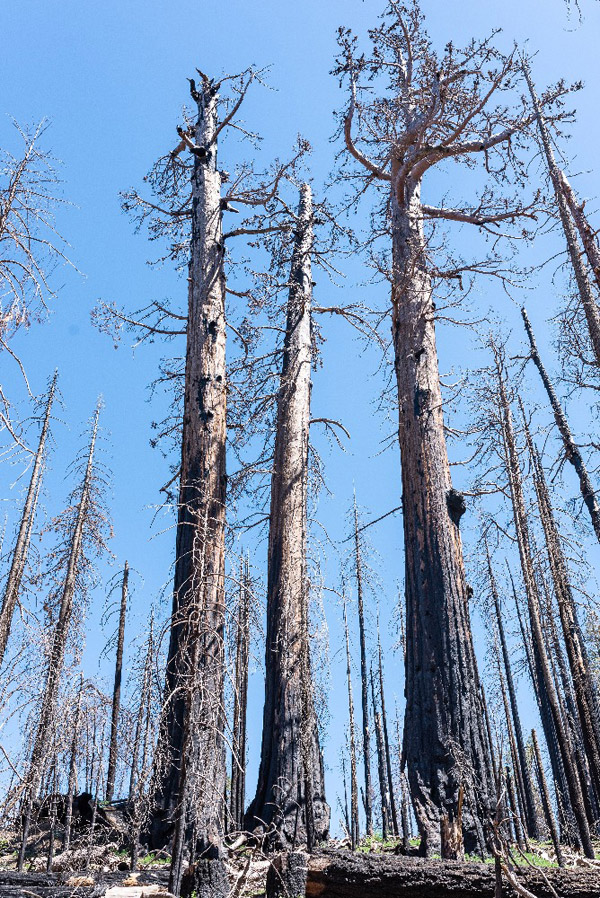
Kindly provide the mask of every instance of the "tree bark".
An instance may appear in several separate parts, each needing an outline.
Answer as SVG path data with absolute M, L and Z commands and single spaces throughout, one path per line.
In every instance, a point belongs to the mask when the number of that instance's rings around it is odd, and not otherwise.
M 77 780 L 77 754 L 81 713 L 83 686 L 83 675 L 81 675 L 77 701 L 77 707 L 73 729 L 71 745 L 67 792 L 67 797 L 65 815 L 65 825 L 63 839 L 63 851 L 69 850 L 71 837 L 73 802 Z
M 561 716 L 557 694 L 551 672 L 541 624 L 540 600 L 533 568 L 528 524 L 519 463 L 517 454 L 511 414 L 500 360 L 496 349 L 496 362 L 498 382 L 498 398 L 505 454 L 505 461 L 513 509 L 513 514 L 521 564 L 528 602 L 531 631 L 536 657 L 538 688 L 542 691 L 550 713 L 566 778 L 572 809 L 576 819 L 583 849 L 587 857 L 595 857 L 585 808 L 581 785 L 573 758 L 574 752 Z
M 551 803 L 540 751 L 535 728 L 532 732 L 532 740 L 536 765 L 538 774 L 541 795 L 544 812 L 559 866 L 564 866 L 564 860 L 561 848 L 560 841 Z
M 268 558 L 266 672 L 261 757 L 256 795 L 246 815 L 246 829 L 274 826 L 273 842 L 280 847 L 296 848 L 326 839 L 329 827 L 329 808 L 324 797 L 324 780 L 316 716 L 314 711 L 308 639 L 308 590 L 306 564 L 307 526 L 307 493 L 312 347 L 311 305 L 312 295 L 313 210 L 310 186 L 304 183 L 301 191 L 291 268 L 282 372 L 277 402 L 277 420 L 272 480 Z
M 385 701 L 382 650 L 380 636 L 378 631 L 378 657 L 379 683 L 384 746 L 390 808 L 391 820 L 394 836 L 398 837 L 400 833 L 398 821 L 393 779 L 390 745 L 388 731 Z
M 365 783 L 364 796 L 364 804 L 366 823 L 366 832 L 369 837 L 373 832 L 372 810 L 373 798 L 373 792 L 371 772 L 371 750 L 369 712 L 367 660 L 362 565 L 356 495 L 354 495 L 354 526 L 355 566 L 357 590 L 357 602 L 359 629 L 361 673 L 362 727 L 363 739 L 363 759 Z
M 183 842 L 188 838 L 187 818 L 192 815 L 199 851 L 218 855 L 224 826 L 224 796 L 226 779 L 224 693 L 225 536 L 226 472 L 226 344 L 224 255 L 221 202 L 221 175 L 217 167 L 218 89 L 206 78 L 200 91 L 192 94 L 197 103 L 193 173 L 191 179 L 192 211 L 182 447 L 173 603 L 164 706 L 156 755 L 153 843 L 162 846 L 176 827 L 184 827 Z M 179 892 L 181 869 L 171 882 L 171 891 Z M 182 858 L 174 859 L 174 871 Z
M 126 560 L 123 575 L 116 658 L 111 719 L 111 726 L 106 790 L 105 797 L 107 802 L 112 802 L 114 793 L 118 747 L 118 726 L 120 711 L 122 669 L 123 661 L 125 628 L 127 607 L 128 590 L 129 566 Z
M 249 574 L 246 560 L 242 560 L 240 567 L 240 586 L 236 633 L 235 689 L 234 700 L 232 757 L 230 800 L 230 826 L 234 832 L 243 830 L 245 806 L 246 744 L 246 729 L 249 647 Z
M 600 368 L 600 312 L 592 289 L 587 270 L 581 255 L 574 226 L 563 191 L 560 170 L 556 163 L 549 133 L 537 97 L 528 66 L 523 66 L 537 120 L 543 150 L 546 157 L 549 174 L 554 188 L 560 217 L 567 245 L 568 254 L 573 270 L 582 306 L 586 320 L 596 365 Z
M 548 396 L 558 430 L 562 439 L 567 460 L 572 464 L 578 476 L 581 494 L 590 516 L 596 537 L 600 542 L 600 506 L 586 466 L 578 447 L 575 443 L 564 411 L 557 396 L 552 383 L 541 360 L 531 325 L 524 306 L 521 311 L 530 344 L 531 357 L 537 367 Z
M 390 809 L 390 797 L 389 784 L 387 776 L 383 730 L 380 711 L 377 704 L 373 671 L 371 667 L 370 676 L 374 726 L 375 731 L 381 808 L 382 834 L 384 841 L 388 839 L 391 829 L 393 833 Z
M 425 854 L 440 849 L 440 814 L 457 815 L 459 788 L 467 778 L 479 784 L 465 808 L 464 822 L 465 850 L 475 850 L 483 839 L 480 819 L 491 816 L 493 778 L 487 753 L 476 660 L 472 640 L 459 522 L 464 509 L 464 498 L 452 488 L 445 437 L 434 321 L 435 317 L 431 281 L 427 266 L 419 182 L 408 181 L 400 199 L 394 190 L 391 197 L 393 258 L 392 327 L 399 406 L 399 437 L 402 469 L 407 618 L 406 709 L 404 732 L 404 751 L 415 811 Z
M 56 390 L 57 372 L 55 372 L 51 384 L 46 405 L 44 418 L 22 515 L 16 543 L 14 548 L 0 612 L 0 667 L 3 662 L 22 579 L 26 564 L 32 529 L 34 522 L 42 476 L 45 447 L 49 429 L 51 410 Z
M 355 850 L 360 838 L 359 827 L 358 800 L 358 791 L 356 749 L 354 713 L 354 705 L 352 689 L 350 645 L 346 605 L 344 598 L 343 612 L 344 616 L 345 639 L 347 670 L 347 680 L 349 715 L 349 732 L 351 775 L 351 820 L 350 837 L 352 850 Z

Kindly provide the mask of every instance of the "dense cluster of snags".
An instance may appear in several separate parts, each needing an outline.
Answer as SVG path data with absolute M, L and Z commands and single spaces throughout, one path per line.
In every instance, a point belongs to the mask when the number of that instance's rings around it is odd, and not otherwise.
M 252 157 L 229 173 L 217 167 L 217 147 L 231 129 L 253 138 L 237 116 L 251 85 L 262 78 L 255 68 L 215 81 L 202 72 L 189 84 L 195 112 L 177 131 L 180 141 L 145 178 L 154 195 L 125 194 L 123 208 L 169 246 L 165 257 L 189 265 L 187 313 L 156 303 L 132 315 L 109 305 L 95 311 L 97 324 L 113 333 L 126 326 L 144 337 L 185 338 L 185 357 L 166 362 L 158 377 L 175 395 L 169 417 L 157 427 L 177 448 L 179 460 L 164 491 L 175 499 L 177 517 L 174 588 L 164 686 L 155 686 L 156 641 L 151 623 L 137 670 L 136 707 L 126 713 L 120 698 L 130 568 L 122 573 L 113 701 L 99 701 L 89 681 L 65 698 L 64 679 L 79 606 L 85 603 L 92 552 L 104 548 L 101 477 L 95 459 L 99 406 L 94 415 L 81 481 L 62 523 L 63 541 L 52 562 L 55 586 L 48 618 L 42 692 L 22 773 L 15 771 L 4 814 L 20 821 L 18 867 L 22 871 L 42 820 L 49 821 L 47 870 L 51 871 L 60 830 L 63 852 L 105 828 L 127 846 L 135 870 L 141 847 L 169 856 L 170 892 L 223 897 L 230 891 L 225 862 L 238 852 L 283 853 L 269 875 L 272 896 L 313 883 L 316 894 L 358 895 L 372 874 L 355 856 L 306 859 L 328 840 L 330 826 L 311 657 L 307 506 L 312 478 L 309 444 L 311 426 L 323 425 L 337 440 L 346 428 L 330 418 L 311 418 L 311 383 L 319 336 L 317 315 L 341 315 L 370 342 L 385 347 L 378 325 L 390 328 L 402 474 L 405 580 L 402 632 L 406 703 L 403 732 L 394 745 L 385 704 L 383 653 L 378 633 L 376 666 L 370 665 L 365 622 L 364 529 L 354 500 L 352 566 L 358 600 L 362 731 L 356 734 L 346 590 L 342 589 L 349 707 L 348 759 L 343 759 L 342 823 L 352 850 L 362 839 L 358 795 L 362 792 L 366 838 L 372 838 L 379 812 L 383 838 L 410 854 L 413 819 L 418 829 L 420 854 L 464 861 L 466 854 L 495 857 L 495 881 L 477 869 L 463 888 L 491 888 L 504 875 L 514 890 L 531 895 L 515 874 L 515 858 L 549 835 L 558 866 L 578 852 L 593 860 L 600 816 L 600 713 L 598 678 L 574 589 L 566 545 L 534 433 L 502 342 L 490 335 L 486 345 L 492 362 L 478 380 L 478 398 L 485 422 L 477 430 L 480 487 L 492 484 L 513 511 L 510 538 L 518 549 L 521 579 L 509 574 L 528 676 L 533 687 L 552 774 L 548 783 L 537 733 L 523 732 L 497 565 L 504 554 L 499 512 L 483 519 L 484 575 L 475 590 L 466 580 L 460 525 L 468 503 L 451 482 L 436 343 L 437 295 L 443 284 L 464 284 L 480 273 L 509 278 L 502 243 L 535 235 L 539 217 L 554 217 L 563 229 L 574 287 L 561 342 L 566 368 L 579 389 L 597 385 L 600 366 L 600 249 L 593 226 L 554 157 L 551 132 L 570 118 L 563 105 L 570 89 L 561 82 L 538 98 L 525 56 L 500 52 L 491 38 L 433 52 L 417 0 L 390 0 L 364 54 L 350 30 L 340 29 L 336 73 L 350 94 L 339 121 L 343 144 L 336 180 L 350 189 L 345 208 L 372 194 L 371 230 L 363 240 L 343 229 L 331 207 L 315 200 L 304 169 L 309 144 L 301 140 L 290 160 L 259 172 Z M 249 563 L 228 564 L 228 531 L 240 497 L 257 501 L 263 491 L 271 505 L 234 526 L 268 525 L 265 693 L 260 764 L 255 797 L 246 805 L 247 701 L 251 635 L 257 611 Z M 321 307 L 313 304 L 313 269 L 334 270 L 332 254 L 343 240 L 354 241 L 390 284 L 391 300 L 384 315 L 358 304 Z M 56 387 L 56 374 L 47 395 L 41 432 L 0 611 L 0 661 L 5 661 L 28 560 Z M 539 371 L 565 455 L 575 472 L 594 533 L 600 541 L 600 508 L 587 465 L 538 350 L 526 309 L 522 310 L 531 359 Z M 454 208 L 421 202 L 422 181 L 431 167 L 482 160 L 487 181 L 477 203 Z M 27 247 L 19 280 L 0 259 L 0 274 L 13 292 L 0 324 L 2 345 L 26 322 L 28 301 L 45 301 L 43 263 Z M 475 592 L 489 601 L 491 646 L 499 713 L 490 714 L 473 647 L 469 603 Z M 35 134 L 2 199 L 0 241 L 11 240 L 40 158 Z M 478 263 L 442 254 L 436 236 L 442 221 L 470 224 L 492 240 Z M 240 237 L 271 261 L 247 289 L 239 289 L 233 240 Z M 530 151 L 540 143 L 554 199 L 523 199 Z M 0 394 L 2 423 L 15 444 L 23 443 L 8 400 Z M 382 888 L 399 889 L 406 872 L 385 862 L 380 869 Z M 113 802 L 119 770 L 130 772 L 127 799 Z M 228 453 L 243 461 L 233 479 L 227 476 Z M 223 229 L 227 213 L 239 213 L 235 229 Z M 66 737 L 59 724 L 65 712 L 73 722 Z M 265 343 L 272 330 L 280 334 L 274 347 Z M 76 792 L 84 768 L 85 794 Z M 358 785 L 361 752 L 365 784 Z M 231 722 L 226 696 L 233 693 Z

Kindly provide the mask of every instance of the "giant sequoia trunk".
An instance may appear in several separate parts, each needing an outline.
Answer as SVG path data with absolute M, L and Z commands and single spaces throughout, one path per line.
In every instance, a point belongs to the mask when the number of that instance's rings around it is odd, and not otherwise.
M 3 661 L 26 562 L 42 477 L 45 447 L 49 428 L 51 410 L 56 388 L 57 375 L 55 372 L 48 396 L 43 423 L 30 481 L 22 514 L 17 540 L 14 548 L 0 612 L 0 666 Z
M 464 507 L 463 497 L 452 488 L 445 438 L 435 332 L 431 279 L 427 270 L 419 183 L 408 182 L 401 201 L 392 194 L 393 270 L 392 300 L 393 316 L 392 330 L 399 404 L 399 437 L 402 469 L 407 618 L 406 689 L 406 711 L 404 731 L 404 755 L 424 852 L 438 851 L 440 840 L 440 815 L 456 815 L 460 786 L 467 781 L 478 783 L 477 794 L 467 792 L 464 819 L 465 848 L 472 851 L 482 841 L 481 822 L 490 812 L 492 783 L 479 691 L 479 679 L 471 632 L 459 523 Z M 461 772 L 460 756 L 471 769 Z
M 272 481 L 268 557 L 268 572 L 265 698 L 260 769 L 256 795 L 246 815 L 247 828 L 273 826 L 273 841 L 283 846 L 302 846 L 326 838 L 329 825 L 329 808 L 324 799 L 324 779 L 313 699 L 308 643 L 308 606 L 306 562 L 307 488 L 312 348 L 311 322 L 313 223 L 312 199 L 309 185 L 302 185 L 291 271 L 283 363 L 277 407 L 277 420 Z
M 187 824 L 192 825 L 200 852 L 218 848 L 223 833 L 226 768 L 224 737 L 224 538 L 226 486 L 226 392 L 225 351 L 226 336 L 221 199 L 221 176 L 217 166 L 216 132 L 218 96 L 207 78 L 201 92 L 193 94 L 198 106 L 192 180 L 192 217 L 182 447 L 173 605 L 166 678 L 165 705 L 157 750 L 154 841 L 162 844 L 176 825 L 177 865 L 181 860 L 180 850 L 187 839 Z M 181 868 L 170 885 L 178 891 Z

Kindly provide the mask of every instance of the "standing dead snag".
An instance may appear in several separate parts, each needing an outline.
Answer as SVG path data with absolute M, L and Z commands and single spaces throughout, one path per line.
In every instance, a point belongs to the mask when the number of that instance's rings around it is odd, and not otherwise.
M 531 358 L 537 367 L 548 396 L 556 424 L 563 442 L 566 458 L 572 464 L 579 478 L 581 495 L 588 510 L 597 539 L 600 541 L 600 506 L 586 466 L 578 446 L 575 443 L 566 417 L 552 383 L 541 360 L 531 325 L 524 306 L 521 311 L 525 327 L 529 340 Z
M 240 566 L 240 578 L 236 628 L 236 646 L 232 748 L 230 800 L 230 827 L 233 832 L 242 830 L 244 823 L 246 763 L 246 730 L 248 673 L 250 642 L 249 604 L 250 600 L 249 565 L 247 559 L 242 559 Z
M 116 658 L 112 708 L 108 768 L 107 772 L 106 795 L 106 802 L 111 802 L 113 798 L 115 782 L 118 747 L 118 727 L 120 710 L 121 687 L 125 629 L 128 593 L 129 566 L 127 560 L 124 567 L 122 584 Z
M 18 869 L 22 872 L 27 844 L 33 802 L 37 796 L 42 778 L 50 740 L 55 722 L 54 718 L 67 645 L 68 636 L 73 614 L 75 597 L 82 558 L 86 528 L 90 522 L 91 494 L 94 470 L 93 466 L 100 407 L 98 404 L 94 416 L 85 472 L 81 486 L 69 543 L 67 565 L 61 592 L 59 611 L 47 660 L 41 707 L 34 738 L 27 778 L 27 789 L 23 806 L 23 829 L 22 842 L 18 860 Z
M 491 40 L 473 41 L 462 51 L 449 43 L 441 57 L 436 56 L 425 30 L 418 2 L 392 2 L 387 3 L 383 24 L 369 32 L 374 47 L 370 56 L 360 53 L 351 32 L 340 28 L 337 75 L 349 82 L 350 102 L 341 122 L 352 177 L 359 181 L 358 197 L 372 184 L 380 193 L 379 220 L 373 234 L 390 234 L 391 325 L 397 386 L 403 497 L 407 620 L 406 718 L 404 730 L 404 753 L 424 852 L 437 851 L 441 814 L 457 815 L 462 775 L 455 747 L 459 745 L 471 769 L 472 788 L 467 791 L 464 810 L 465 848 L 473 851 L 482 840 L 482 822 L 491 816 L 493 780 L 480 703 L 478 674 L 472 639 L 459 523 L 465 503 L 452 487 L 445 437 L 435 329 L 434 277 L 459 275 L 441 271 L 431 261 L 425 226 L 427 220 L 470 223 L 493 234 L 501 221 L 508 230 L 518 219 L 535 217 L 534 204 L 496 194 L 488 183 L 477 205 L 470 208 L 431 207 L 420 200 L 423 179 L 429 169 L 448 160 L 485 162 L 487 181 L 506 182 L 510 166 L 518 183 L 525 183 L 525 171 L 514 150 L 533 140 L 535 114 L 521 108 L 517 99 L 513 108 L 503 99 L 520 74 L 520 61 L 495 49 Z M 544 96 L 548 107 L 565 92 L 562 86 Z M 478 269 L 494 269 L 493 257 Z M 504 95 L 498 106 L 493 105 L 498 94 Z M 377 93 L 382 83 L 388 93 Z
M 351 805 L 350 816 L 351 820 L 350 833 L 351 847 L 354 851 L 360 839 L 359 827 L 358 794 L 355 729 L 354 718 L 354 705 L 352 687 L 350 645 L 345 595 L 343 601 L 343 609 L 347 671 L 347 680 L 349 715 L 349 739 L 351 774 Z
M 271 493 L 268 564 L 265 703 L 260 768 L 256 795 L 246 815 L 246 827 L 270 826 L 274 827 L 273 842 L 282 847 L 311 846 L 327 837 L 329 825 L 329 809 L 324 796 L 324 780 L 313 694 L 309 652 L 308 587 L 306 564 L 308 460 L 312 350 L 311 302 L 312 298 L 313 207 L 310 186 L 304 183 L 301 190 L 291 267 L 281 379 L 277 400 L 277 419 Z
M 49 429 L 51 411 L 56 389 L 57 372 L 54 373 L 47 399 L 45 413 L 39 441 L 19 529 L 0 611 L 0 667 L 4 658 L 21 583 L 27 560 L 30 539 L 35 517 L 37 503 L 43 470 L 45 447 Z

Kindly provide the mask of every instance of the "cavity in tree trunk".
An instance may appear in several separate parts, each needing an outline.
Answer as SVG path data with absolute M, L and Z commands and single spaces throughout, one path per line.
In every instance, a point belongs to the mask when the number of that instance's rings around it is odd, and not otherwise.
M 596 537 L 600 542 L 600 506 L 586 466 L 579 449 L 575 443 L 564 411 L 560 403 L 551 381 L 541 360 L 531 325 L 524 306 L 521 311 L 530 344 L 530 351 L 531 357 L 537 367 L 548 396 L 558 430 L 563 442 L 566 457 L 576 471 L 579 481 L 581 494 L 590 516 Z
M 506 469 L 509 481 L 515 527 L 523 576 L 528 602 L 530 623 L 536 662 L 538 686 L 548 707 L 565 776 L 572 809 L 577 822 L 582 846 L 587 857 L 595 857 L 585 808 L 582 788 L 575 764 L 573 747 L 561 715 L 558 697 L 550 668 L 541 622 L 540 599 L 532 561 L 531 544 L 519 462 L 516 448 L 510 408 L 505 385 L 501 359 L 496 347 L 492 346 L 495 355 L 498 384 L 498 400 L 503 436 Z M 549 744 L 552 737 L 547 731 L 547 740 Z
M 313 209 L 310 186 L 304 183 L 301 190 L 291 267 L 281 378 L 277 402 L 277 419 L 272 480 L 268 558 L 267 614 L 265 698 L 260 768 L 256 795 L 246 815 L 246 828 L 273 827 L 272 841 L 277 846 L 295 848 L 326 839 L 329 826 L 329 809 L 324 796 L 324 781 L 313 695 L 308 638 L 308 589 L 306 565 L 307 524 L 307 492 L 312 346 L 311 306 L 312 296 Z
M 596 365 L 600 368 L 600 312 L 591 285 L 586 267 L 580 251 L 575 230 L 562 187 L 561 173 L 555 159 L 550 136 L 533 84 L 528 65 L 524 64 L 523 69 L 528 85 L 537 120 L 542 147 L 546 158 L 549 173 L 555 192 L 561 222 L 565 236 L 569 256 L 586 320 Z
M 43 470 L 44 453 L 49 427 L 51 410 L 56 390 L 57 372 L 54 373 L 47 399 L 45 413 L 26 498 L 16 543 L 14 548 L 0 612 L 0 666 L 3 661 L 8 641 L 13 617 L 26 564 L 31 534 L 34 522 Z
M 354 534 L 355 556 L 355 568 L 357 591 L 357 602 L 360 646 L 361 676 L 362 723 L 363 743 L 363 756 L 365 787 L 363 795 L 366 823 L 366 832 L 369 837 L 373 833 L 372 814 L 372 808 L 373 794 L 371 772 L 371 753 L 369 715 L 368 681 L 365 624 L 362 562 L 356 497 L 354 493 Z
M 224 740 L 224 585 L 226 474 L 226 386 L 225 353 L 226 336 L 221 197 L 221 174 L 217 167 L 217 88 L 204 76 L 201 90 L 191 89 L 197 108 L 191 184 L 192 211 L 182 447 L 173 603 L 164 706 L 156 755 L 156 784 L 153 841 L 160 844 L 178 826 L 182 849 L 186 839 L 188 814 L 193 816 L 199 851 L 217 855 L 223 834 L 226 767 Z M 182 855 L 174 853 L 170 890 L 179 893 Z
M 107 802 L 111 802 L 113 798 L 115 781 L 118 747 L 118 726 L 120 711 L 121 687 L 125 629 L 128 594 L 129 565 L 126 560 L 123 574 L 116 657 L 111 722 L 109 754 L 106 791 L 105 797 Z
M 33 804 L 41 782 L 49 741 L 55 721 L 56 705 L 72 616 L 77 582 L 78 568 L 80 560 L 89 504 L 89 497 L 93 472 L 93 460 L 98 426 L 99 404 L 94 415 L 86 467 L 70 543 L 68 563 L 62 590 L 59 613 L 52 639 L 46 670 L 42 701 L 30 759 L 24 805 L 24 821 L 22 839 L 18 860 L 18 870 L 22 872 Z
M 240 565 L 240 577 L 236 632 L 235 682 L 231 771 L 230 804 L 230 827 L 233 832 L 243 830 L 245 804 L 246 746 L 246 726 L 249 650 L 250 637 L 249 628 L 249 606 L 250 592 L 248 560 L 243 558 Z

